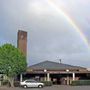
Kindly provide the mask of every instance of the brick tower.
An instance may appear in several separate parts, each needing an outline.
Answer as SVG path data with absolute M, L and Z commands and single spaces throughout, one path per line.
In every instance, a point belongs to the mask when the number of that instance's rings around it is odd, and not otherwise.
M 25 31 L 19 30 L 18 33 L 17 46 L 22 52 L 26 57 L 27 55 L 27 32 Z

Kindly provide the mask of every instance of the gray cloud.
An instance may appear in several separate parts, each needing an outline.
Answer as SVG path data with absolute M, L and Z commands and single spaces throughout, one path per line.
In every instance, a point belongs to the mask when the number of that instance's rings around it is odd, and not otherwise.
M 39 62 L 45 60 L 49 59 L 54 61 L 55 60 L 59 57 L 60 58 L 62 58 L 64 63 L 68 63 L 69 60 L 71 64 L 78 64 L 86 66 L 86 65 L 89 61 L 90 57 L 89 56 L 89 52 L 87 47 L 85 43 L 73 27 L 69 22 L 64 19 L 66 18 L 61 15 L 63 14 L 58 13 L 54 8 L 50 7 L 46 1 L 47 0 L 41 1 L 43 0 L 21 0 L 23 1 L 19 0 L 1 0 L 0 3 L 0 41 L 1 41 L 0 45 L 3 43 L 8 42 L 13 44 L 17 46 L 17 32 L 19 28 L 28 32 L 28 63 L 31 64 Z M 58 6 L 60 3 L 62 7 L 62 8 L 66 9 L 67 13 L 69 13 L 81 29 L 81 30 L 86 36 L 89 42 L 90 37 L 89 36 L 90 31 L 89 30 L 90 28 L 88 24 L 87 23 L 86 16 L 87 18 L 90 14 L 87 9 L 89 7 L 88 3 L 89 1 L 86 3 L 84 7 L 83 6 L 84 3 L 81 3 L 81 2 L 81 0 L 77 0 L 73 1 L 71 0 L 67 1 L 59 0 Z M 56 2 L 54 0 L 52 1 Z M 81 4 L 81 8 L 80 6 L 79 8 L 80 5 Z M 87 61 L 86 62 L 86 63 L 83 62 Z M 82 63 L 80 62 L 83 61 Z

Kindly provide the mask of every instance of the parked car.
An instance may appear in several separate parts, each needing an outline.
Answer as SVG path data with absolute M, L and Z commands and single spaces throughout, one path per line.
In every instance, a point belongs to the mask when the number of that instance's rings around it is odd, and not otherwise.
M 24 88 L 31 87 L 37 87 L 42 88 L 44 85 L 45 84 L 34 80 L 29 79 L 31 80 L 27 80 L 20 82 L 20 86 L 23 86 Z

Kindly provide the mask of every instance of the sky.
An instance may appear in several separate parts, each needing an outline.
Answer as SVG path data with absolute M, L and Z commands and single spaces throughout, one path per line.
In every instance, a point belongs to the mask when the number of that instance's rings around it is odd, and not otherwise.
M 28 35 L 28 39 L 27 58 L 28 65 L 36 64 L 37 63 L 47 60 L 58 62 L 60 58 L 62 61 L 62 63 L 80 66 L 87 67 L 89 68 L 90 66 L 90 0 L 0 0 L 0 45 L 2 45 L 6 43 L 10 43 L 16 46 L 17 48 L 17 34 L 18 30 L 22 30 L 27 31 Z

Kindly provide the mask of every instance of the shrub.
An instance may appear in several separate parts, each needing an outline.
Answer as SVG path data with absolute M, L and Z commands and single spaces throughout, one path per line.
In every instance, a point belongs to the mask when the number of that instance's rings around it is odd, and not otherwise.
M 42 84 L 43 82 L 45 86 L 52 86 L 52 81 L 42 81 Z
M 10 88 L 10 82 L 8 80 L 4 80 L 0 83 L 4 86 L 9 86 Z M 15 87 L 19 87 L 20 86 L 20 82 L 18 81 L 14 81 L 14 85 Z
M 4 86 L 9 86 L 10 88 L 10 84 L 8 80 L 4 80 L 0 83 Z
M 80 85 L 90 85 L 90 80 L 79 80 L 77 81 L 72 81 L 71 85 L 75 86 Z

